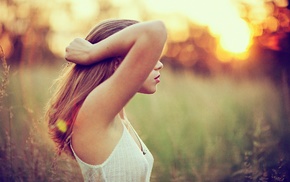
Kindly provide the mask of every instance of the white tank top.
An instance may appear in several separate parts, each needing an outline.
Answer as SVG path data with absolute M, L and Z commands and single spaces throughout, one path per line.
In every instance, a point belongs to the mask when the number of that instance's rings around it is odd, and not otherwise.
M 140 142 L 143 149 L 143 153 L 139 147 L 134 140 L 128 130 L 123 123 L 123 133 L 119 141 L 108 158 L 101 164 L 97 165 L 91 165 L 86 163 L 79 158 L 74 151 L 72 145 L 70 146 L 77 161 L 79 165 L 85 182 L 149 182 L 153 165 L 154 160 L 152 155 L 146 146 L 140 138 L 132 127 Z

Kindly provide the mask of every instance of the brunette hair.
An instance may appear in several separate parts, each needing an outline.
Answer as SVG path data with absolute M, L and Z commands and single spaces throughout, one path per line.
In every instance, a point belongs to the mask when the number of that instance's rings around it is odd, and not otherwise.
M 48 127 L 50 136 L 56 145 L 58 155 L 60 155 L 63 151 L 73 157 L 72 151 L 69 145 L 72 133 L 74 122 L 79 109 L 90 92 L 96 87 L 111 76 L 114 72 L 116 66 L 119 62 L 120 58 L 112 57 L 91 65 L 86 66 L 70 63 L 68 65 L 64 70 L 63 74 L 55 81 L 55 90 L 46 107 L 45 121 L 48 122 Z M 85 39 L 92 43 L 96 43 L 125 28 L 138 22 L 134 20 L 126 20 L 122 19 L 120 20 L 111 20 L 103 21 L 90 31 L 90 32 Z

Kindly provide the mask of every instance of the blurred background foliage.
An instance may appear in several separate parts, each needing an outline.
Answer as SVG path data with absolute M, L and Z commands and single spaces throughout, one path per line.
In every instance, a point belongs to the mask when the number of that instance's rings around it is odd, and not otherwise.
M 157 96 L 144 97 L 138 94 L 127 107 L 138 130 L 154 154 L 156 160 L 152 181 L 290 181 L 289 145 L 290 97 L 289 91 L 290 79 L 290 6 L 288 0 L 181 0 L 177 1 L 153 0 L 34 0 L 0 0 L 0 39 L 2 68 L 0 94 L 0 162 L 0 181 L 60 181 L 81 180 L 80 174 L 75 163 L 64 157 L 54 157 L 53 146 L 46 133 L 46 125 L 42 122 L 43 108 L 50 94 L 49 89 L 65 62 L 63 58 L 65 48 L 73 38 L 85 36 L 93 26 L 103 19 L 116 18 L 135 19 L 141 21 L 156 19 L 162 19 L 168 28 L 168 39 L 162 59 L 165 66 L 162 79 Z
M 30 65 L 41 64 L 46 61 L 53 62 L 53 57 L 63 56 L 65 46 L 76 36 L 84 37 L 93 26 L 100 20 L 111 18 L 128 18 L 143 21 L 154 19 L 162 19 L 168 27 L 169 35 L 165 56 L 174 67 L 184 67 L 191 68 L 198 72 L 207 73 L 223 72 L 226 67 L 248 70 L 253 72 L 277 70 L 276 67 L 290 67 L 287 59 L 289 55 L 289 4 L 287 0 L 259 0 L 254 2 L 247 0 L 224 0 L 216 1 L 210 0 L 202 1 L 192 0 L 172 1 L 168 2 L 163 0 L 153 1 L 134 1 L 128 0 L 118 1 L 114 0 L 108 1 L 103 0 L 95 1 L 91 0 L 79 1 L 62 1 L 54 0 L 50 1 L 34 0 L 25 1 L 21 0 L 1 0 L 0 5 L 2 15 L 0 19 L 1 23 L 0 32 L 1 45 L 10 64 L 26 64 Z

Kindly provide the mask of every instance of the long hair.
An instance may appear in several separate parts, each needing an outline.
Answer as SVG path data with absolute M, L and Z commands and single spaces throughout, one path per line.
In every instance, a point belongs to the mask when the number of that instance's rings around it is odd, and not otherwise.
M 79 109 L 88 95 L 92 90 L 111 76 L 120 60 L 115 57 L 111 57 L 88 66 L 80 65 L 72 63 L 68 64 L 63 73 L 55 82 L 55 90 L 46 107 L 45 120 L 47 122 L 50 136 L 56 145 L 57 153 L 60 155 L 63 151 L 73 157 L 72 151 L 69 145 L 75 120 Z M 92 43 L 96 43 L 125 28 L 139 22 L 132 20 L 126 20 L 122 19 L 120 20 L 111 20 L 103 21 L 90 31 L 90 32 L 85 39 Z

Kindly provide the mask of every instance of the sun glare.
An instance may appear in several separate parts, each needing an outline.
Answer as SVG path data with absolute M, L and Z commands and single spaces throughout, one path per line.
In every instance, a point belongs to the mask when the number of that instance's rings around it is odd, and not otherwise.
M 220 37 L 220 43 L 221 45 L 224 49 L 233 53 L 241 53 L 247 51 L 248 47 L 250 46 L 251 40 L 251 31 L 248 25 L 244 20 L 241 19 L 238 21 L 239 20 L 232 22 L 231 26 L 226 28 L 221 32 Z
M 142 19 L 142 13 L 140 13 L 138 8 L 145 8 L 155 18 L 160 17 L 166 24 L 168 28 L 171 41 L 179 42 L 186 41 L 190 35 L 190 24 L 188 24 L 188 20 L 202 27 L 206 27 L 211 35 L 216 38 L 217 45 L 218 49 L 224 49 L 220 52 L 231 55 L 239 55 L 247 53 L 252 43 L 252 37 L 261 35 L 264 32 L 260 25 L 263 23 L 263 27 L 267 26 L 268 29 L 275 31 L 279 25 L 277 20 L 269 16 L 273 11 L 274 5 L 265 2 L 272 1 L 282 6 L 288 5 L 286 0 L 169 0 L 141 0 L 132 7 L 134 0 L 111 0 L 114 6 L 119 7 L 119 16 L 122 18 Z M 69 37 L 68 32 L 80 32 L 86 28 L 84 22 L 88 22 L 98 16 L 101 11 L 100 5 L 97 1 L 91 0 L 65 0 L 71 4 L 69 7 L 71 14 L 63 10 L 63 6 L 53 9 L 49 19 L 54 32 L 58 32 L 59 35 L 51 36 L 50 45 L 53 50 L 63 47 L 68 43 L 64 40 L 62 45 L 58 39 L 63 36 Z M 53 51 L 62 54 L 62 49 L 59 51 Z M 243 55 L 241 59 L 246 58 Z
M 212 36 L 216 37 L 217 41 L 222 49 L 226 52 L 234 54 L 241 54 L 247 52 L 252 42 L 253 31 L 250 27 L 249 23 L 242 19 L 241 16 L 245 15 L 245 9 L 242 8 L 240 3 L 246 3 L 250 6 L 255 8 L 251 13 L 256 16 L 250 18 L 254 19 L 258 22 L 263 21 L 267 15 L 267 8 L 264 4 L 264 0 L 259 0 L 255 3 L 247 0 L 235 0 L 237 1 L 229 0 L 180 0 L 176 1 L 156 0 L 147 0 L 144 2 L 148 7 L 149 9 L 155 12 L 160 14 L 165 13 L 169 14 L 172 13 L 177 13 L 185 16 L 195 23 L 209 28 L 209 32 Z M 170 22 L 167 24 L 171 24 L 171 20 L 164 19 L 165 22 Z M 257 14 L 261 14 L 260 18 L 259 20 Z

